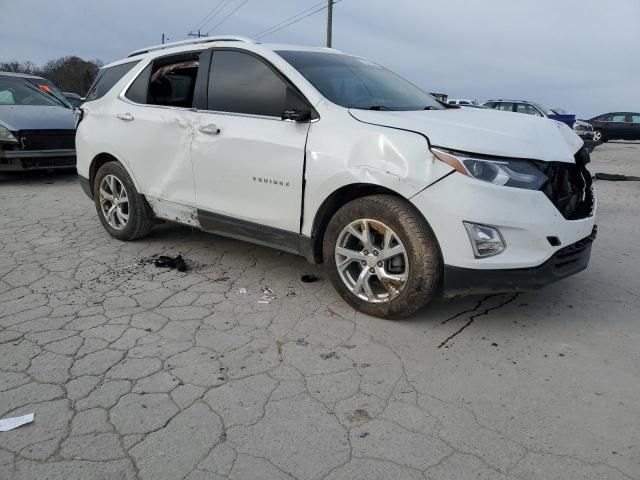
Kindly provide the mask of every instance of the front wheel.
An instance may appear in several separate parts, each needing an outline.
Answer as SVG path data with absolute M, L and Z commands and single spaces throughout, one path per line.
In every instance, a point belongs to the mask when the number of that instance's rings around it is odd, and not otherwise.
M 372 195 L 355 200 L 343 206 L 330 221 L 323 241 L 323 255 L 332 284 L 345 301 L 358 310 L 374 316 L 392 319 L 406 317 L 424 306 L 437 294 L 442 276 L 442 261 L 439 247 L 432 231 L 414 207 L 403 199 L 389 195 Z
M 594 136 L 593 138 L 594 142 L 598 143 L 603 142 L 603 143 L 606 142 L 606 139 L 603 131 L 598 129 L 594 132 Z
M 152 214 L 142 195 L 137 192 L 132 180 L 122 165 L 116 162 L 109 162 L 100 167 L 95 177 L 94 184 L 94 196 L 96 209 L 102 224 L 110 235 L 121 240 L 133 240 L 147 235 L 152 226 Z

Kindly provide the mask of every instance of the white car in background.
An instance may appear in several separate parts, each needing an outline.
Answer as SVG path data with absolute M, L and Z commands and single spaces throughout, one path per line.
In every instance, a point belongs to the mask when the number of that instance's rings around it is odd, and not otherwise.
M 124 241 L 146 236 L 156 218 L 174 221 L 211 232 L 278 248 L 326 265 L 328 275 L 339 294 L 354 308 L 369 314 L 392 319 L 409 315 L 443 292 L 448 296 L 482 292 L 519 291 L 539 287 L 587 268 L 595 229 L 595 200 L 582 142 L 569 127 L 543 118 L 478 109 L 447 107 L 396 74 L 368 60 L 329 49 L 255 43 L 241 37 L 212 37 L 143 49 L 102 68 L 83 105 L 77 133 L 78 174 L 84 190 L 94 200 L 100 220 L 109 234 Z
M 477 106 L 481 105 L 475 100 L 467 99 L 450 99 L 446 102 L 451 105 L 466 106 Z

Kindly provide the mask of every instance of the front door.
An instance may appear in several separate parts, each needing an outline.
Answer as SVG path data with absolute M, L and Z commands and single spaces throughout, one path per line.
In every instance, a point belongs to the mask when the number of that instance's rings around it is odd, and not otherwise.
M 205 230 L 236 233 L 238 237 L 252 237 L 264 227 L 264 232 L 273 241 L 277 232 L 298 234 L 300 229 L 305 151 L 309 122 L 295 122 L 282 120 L 282 113 L 289 110 L 311 109 L 303 98 L 266 60 L 252 54 L 232 49 L 215 49 L 212 54 L 208 88 L 208 110 L 196 112 L 192 150 L 197 205 L 200 222 Z

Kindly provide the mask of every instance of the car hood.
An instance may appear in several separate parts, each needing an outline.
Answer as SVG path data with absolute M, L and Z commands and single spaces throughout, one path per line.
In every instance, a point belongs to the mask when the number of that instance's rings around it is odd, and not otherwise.
M 431 145 L 464 152 L 507 157 L 532 159 L 553 162 L 575 163 L 574 155 L 583 146 L 583 141 L 565 124 L 548 119 L 523 114 L 471 108 L 454 108 L 443 110 L 408 111 L 372 111 L 351 109 L 350 112 L 353 117 L 362 122 L 406 130 L 422 134 L 428 138 Z
M 43 130 L 54 129 L 75 130 L 75 123 L 73 110 L 67 108 L 54 106 L 42 106 L 2 105 L 0 108 L 0 124 L 12 131 L 29 130 Z

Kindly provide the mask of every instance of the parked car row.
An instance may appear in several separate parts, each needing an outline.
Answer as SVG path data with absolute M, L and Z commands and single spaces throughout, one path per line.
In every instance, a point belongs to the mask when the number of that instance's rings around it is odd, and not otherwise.
M 446 103 L 453 105 L 471 107 L 491 108 L 496 110 L 519 113 L 548 118 L 567 124 L 581 137 L 590 151 L 596 144 L 612 140 L 640 140 L 640 113 L 628 112 L 613 112 L 594 117 L 589 120 L 578 120 L 575 115 L 569 114 L 560 109 L 550 109 L 538 103 L 524 100 L 508 100 L 502 99 L 490 100 L 480 103 L 472 99 L 448 99 Z

